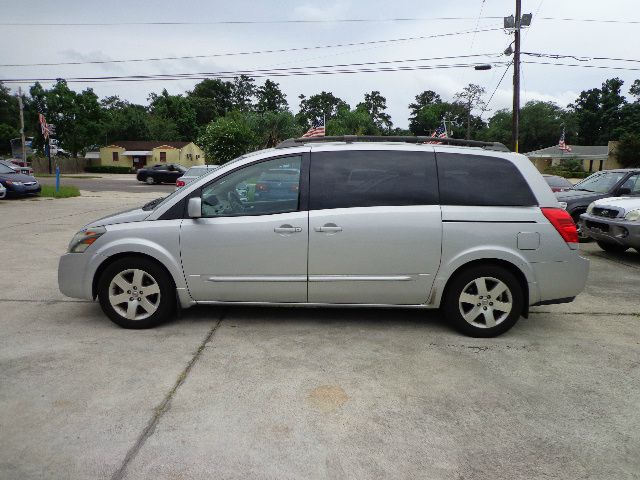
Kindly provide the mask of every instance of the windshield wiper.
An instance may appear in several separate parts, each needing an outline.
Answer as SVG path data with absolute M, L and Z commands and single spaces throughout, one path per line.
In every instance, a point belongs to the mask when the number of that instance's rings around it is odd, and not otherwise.
M 162 197 L 155 199 L 143 205 L 142 210 L 148 211 L 149 210 L 153 210 L 160 202 L 164 200 L 165 197 Z
M 572 188 L 573 190 L 584 191 L 588 192 L 595 193 L 595 191 L 587 189 L 581 188 L 574 188 L 576 187 Z

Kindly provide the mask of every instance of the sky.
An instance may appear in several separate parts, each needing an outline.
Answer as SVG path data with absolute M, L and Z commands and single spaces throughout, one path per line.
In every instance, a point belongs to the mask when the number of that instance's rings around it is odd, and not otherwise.
M 404 65 L 438 65 L 456 63 L 489 63 L 495 65 L 490 71 L 477 71 L 470 67 L 406 71 L 278 77 L 272 79 L 280 84 L 294 114 L 299 108 L 298 96 L 330 91 L 354 107 L 368 91 L 377 90 L 385 97 L 394 126 L 408 127 L 409 105 L 420 91 L 433 90 L 449 101 L 470 82 L 486 88 L 485 101 L 496 91 L 483 117 L 488 118 L 494 110 L 512 106 L 512 69 L 498 85 L 510 58 L 501 54 L 513 39 L 503 28 L 501 17 L 514 13 L 515 0 L 458 0 L 454 2 L 401 0 L 329 0 L 325 2 L 218 0 L 177 1 L 15 0 L 0 0 L 0 65 L 201 55 L 364 42 L 464 32 L 468 33 L 435 38 L 291 52 L 115 64 L 17 67 L 0 66 L 0 79 L 191 73 L 297 67 L 469 55 L 482 55 L 466 59 L 426 60 Z M 534 13 L 531 27 L 523 31 L 522 52 L 571 55 L 580 59 L 553 60 L 524 56 L 522 61 L 546 61 L 608 67 L 603 69 L 531 64 L 522 64 L 522 103 L 532 100 L 554 101 L 563 107 L 574 101 L 582 90 L 599 87 L 605 79 L 617 76 L 625 81 L 625 93 L 640 71 L 613 70 L 609 67 L 640 68 L 640 63 L 592 59 L 594 57 L 640 60 L 640 43 L 636 40 L 640 23 L 605 23 L 601 20 L 640 21 L 636 0 L 611 0 L 607 3 L 593 0 L 522 0 L 522 13 Z M 183 79 L 139 82 L 69 83 L 74 91 L 92 87 L 99 97 L 114 95 L 146 106 L 148 95 L 166 88 L 171 94 L 182 94 L 193 88 L 197 80 Z M 271 22 L 277 20 L 323 20 L 312 23 L 215 24 L 222 21 L 256 21 Z M 181 25 L 122 25 L 134 22 L 186 22 Z M 594 19 L 599 22 L 553 20 L 548 18 Z M 115 23 L 119 25 L 64 25 L 72 23 Z M 367 22 L 338 22 L 342 19 L 371 19 Z M 51 25 L 14 25 L 18 23 L 47 23 Z M 402 17 L 407 21 L 388 21 Z

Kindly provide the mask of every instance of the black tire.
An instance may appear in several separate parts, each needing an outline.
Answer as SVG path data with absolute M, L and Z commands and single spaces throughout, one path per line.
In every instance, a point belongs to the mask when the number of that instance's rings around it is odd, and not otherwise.
M 617 244 L 604 241 L 597 241 L 598 246 L 605 251 L 611 253 L 622 253 L 626 251 L 629 247 Z
M 147 258 L 131 256 L 119 259 L 110 264 L 102 273 L 98 282 L 98 299 L 104 313 L 115 323 L 123 328 L 134 329 L 143 329 L 155 327 L 171 318 L 176 310 L 176 303 L 175 286 L 169 274 L 156 262 Z M 117 286 L 113 286 L 111 282 L 122 273 L 137 270 L 144 272 L 141 282 L 139 282 L 141 291 L 145 284 L 151 289 L 154 283 L 157 285 L 158 295 L 152 294 L 143 295 L 148 305 L 156 306 L 156 310 L 146 318 L 130 319 L 118 311 L 123 312 L 125 303 L 114 307 L 110 300 L 110 293 L 128 296 L 129 294 Z M 134 314 L 143 318 L 147 313 L 142 303 L 135 307 Z M 126 290 L 133 295 L 138 295 L 134 290 Z M 125 273 L 125 278 L 131 275 L 133 282 L 133 273 Z M 126 302 L 127 308 L 130 302 Z M 137 298 L 133 296 L 129 298 Z
M 573 214 L 572 217 L 573 219 L 578 231 L 578 237 L 579 243 L 588 243 L 593 241 L 593 239 L 583 232 L 580 216 L 585 211 L 581 211 Z
M 446 289 L 442 307 L 446 317 L 458 331 L 468 336 L 479 338 L 495 337 L 505 332 L 515 325 L 522 313 L 524 304 L 524 295 L 519 281 L 510 271 L 502 267 L 494 265 L 477 265 L 464 270 L 457 274 L 450 281 Z M 461 297 L 464 293 L 477 297 L 480 292 L 473 292 L 474 286 L 473 282 L 484 277 L 489 294 L 501 282 L 509 289 L 498 296 L 498 301 L 494 298 L 484 298 L 478 301 L 480 305 L 468 303 L 461 303 Z M 462 310 L 467 309 L 466 314 L 473 317 L 472 309 L 478 309 L 477 322 L 471 323 L 464 318 Z M 502 305 L 508 305 L 510 300 L 511 308 L 509 312 L 499 310 L 491 300 Z M 492 313 L 497 318 L 494 326 L 490 326 L 487 315 Z

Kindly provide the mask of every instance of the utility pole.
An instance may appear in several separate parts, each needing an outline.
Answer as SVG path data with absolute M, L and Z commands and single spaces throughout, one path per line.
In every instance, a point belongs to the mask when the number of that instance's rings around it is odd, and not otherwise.
M 20 126 L 21 142 L 22 156 L 22 161 L 26 167 L 27 164 L 26 151 L 26 145 L 24 129 L 24 119 L 23 106 L 21 86 L 18 89 L 18 100 L 19 106 Z
M 516 0 L 515 25 L 515 29 L 514 33 L 515 37 L 514 44 L 514 59 L 513 63 L 514 67 L 513 88 L 513 101 L 512 124 L 512 142 L 514 152 L 519 153 L 519 127 L 520 105 L 520 41 L 521 33 L 520 29 L 521 25 L 521 0 Z
M 516 9 L 515 16 L 504 17 L 504 28 L 508 30 L 513 30 L 514 34 L 513 49 L 509 46 L 504 52 L 505 55 L 514 54 L 513 64 L 514 68 L 513 79 L 513 100 L 512 123 L 512 137 L 513 151 L 519 152 L 519 127 L 520 105 L 520 81 L 521 29 L 524 27 L 529 27 L 532 20 L 532 13 L 521 15 L 521 0 L 516 0 Z

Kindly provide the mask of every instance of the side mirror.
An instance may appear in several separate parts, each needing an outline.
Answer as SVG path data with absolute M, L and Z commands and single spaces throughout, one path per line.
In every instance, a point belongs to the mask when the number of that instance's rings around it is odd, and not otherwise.
M 188 214 L 189 218 L 200 218 L 202 215 L 202 201 L 200 197 L 191 197 L 188 202 Z
M 619 196 L 629 195 L 631 193 L 631 189 L 629 188 L 619 188 L 617 194 Z

